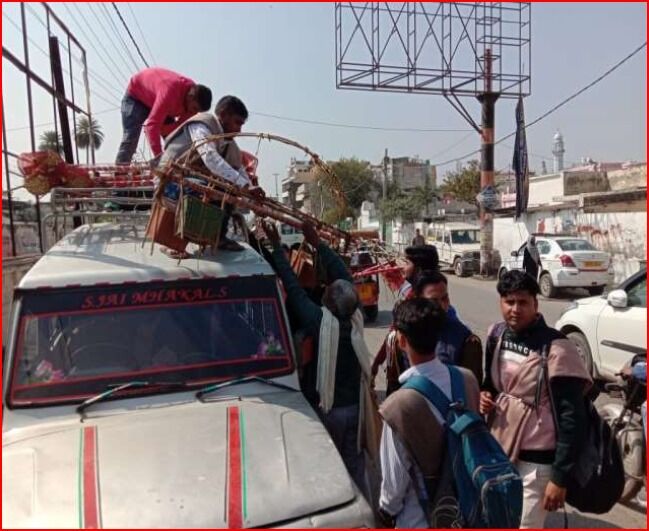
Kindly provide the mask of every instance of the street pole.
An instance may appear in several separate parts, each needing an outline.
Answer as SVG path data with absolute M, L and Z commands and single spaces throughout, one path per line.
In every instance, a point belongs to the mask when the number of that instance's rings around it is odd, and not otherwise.
M 388 150 L 386 147 L 383 162 L 382 187 L 382 197 L 384 204 L 387 197 L 387 175 L 389 158 L 388 157 Z M 381 220 L 382 240 L 385 244 L 387 235 L 386 219 L 381 211 Z
M 274 173 L 275 183 L 275 196 L 278 202 L 282 202 L 280 200 L 280 197 L 278 191 L 278 178 L 279 174 L 278 173 Z
M 481 190 L 494 185 L 494 143 L 495 121 L 495 103 L 498 98 L 498 94 L 492 92 L 491 82 L 492 72 L 492 60 L 491 49 L 486 48 L 484 59 L 484 93 L 477 97 L 482 106 L 481 121 L 481 163 L 480 178 Z M 493 268 L 493 214 L 480 204 L 480 225 L 481 229 L 480 248 L 480 273 L 484 276 L 490 276 L 494 273 Z

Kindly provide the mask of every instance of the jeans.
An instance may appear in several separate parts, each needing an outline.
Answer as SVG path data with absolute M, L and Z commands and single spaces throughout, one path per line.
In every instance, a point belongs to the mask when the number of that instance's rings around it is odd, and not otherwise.
M 323 422 L 342 458 L 348 472 L 362 493 L 366 496 L 365 470 L 363 453 L 358 451 L 357 445 L 357 441 L 359 422 L 359 405 L 351 405 L 353 406 L 337 407 L 333 408 L 326 414 L 322 414 Z
M 543 505 L 545 490 L 551 477 L 552 465 L 540 464 L 518 460 L 514 464 L 517 468 L 523 482 L 523 508 L 520 529 L 542 529 L 548 512 Z
M 130 164 L 138 144 L 140 135 L 143 125 L 150 113 L 150 109 L 141 102 L 126 94 L 122 100 L 121 107 L 123 135 L 116 159 L 116 164 Z

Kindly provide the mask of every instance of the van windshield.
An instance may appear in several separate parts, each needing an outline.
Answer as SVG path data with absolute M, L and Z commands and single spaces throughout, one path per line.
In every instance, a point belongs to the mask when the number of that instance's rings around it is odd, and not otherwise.
M 21 301 L 20 331 L 13 363 L 9 402 L 14 406 L 79 400 L 105 390 L 107 385 L 133 380 L 194 382 L 198 384 L 251 375 L 275 376 L 292 372 L 293 366 L 287 334 L 274 277 L 247 278 L 120 286 L 23 294 Z
M 452 240 L 452 244 L 472 244 L 479 243 L 479 234 L 477 230 L 451 230 Z
M 295 228 L 290 225 L 286 224 L 281 224 L 281 226 L 280 231 L 282 235 L 289 235 L 298 234 L 299 232 Z

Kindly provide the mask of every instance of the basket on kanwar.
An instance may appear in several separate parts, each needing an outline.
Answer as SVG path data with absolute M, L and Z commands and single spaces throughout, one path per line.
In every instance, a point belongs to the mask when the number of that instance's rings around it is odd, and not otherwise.
M 334 173 L 317 155 L 294 141 L 264 133 L 234 133 L 211 136 L 196 143 L 176 160 L 156 169 L 154 173 L 160 180 L 155 194 L 151 220 L 156 221 L 170 214 L 162 214 L 159 209 L 164 209 L 176 217 L 174 234 L 160 232 L 171 228 L 171 223 L 162 224 L 150 222 L 147 228 L 147 236 L 161 245 L 173 236 L 203 246 L 216 246 L 221 233 L 220 217 L 215 214 L 227 204 L 254 212 L 257 216 L 271 218 L 301 230 L 305 222 L 313 223 L 322 238 L 334 242 L 342 241 L 349 242 L 350 237 L 348 233 L 332 225 L 326 224 L 307 213 L 300 211 L 269 197 L 259 198 L 247 188 L 240 188 L 225 180 L 208 172 L 202 164 L 195 163 L 197 150 L 203 144 L 241 136 L 273 140 L 299 148 L 309 155 L 314 166 L 319 168 L 323 175 L 328 175 L 331 182 L 338 182 Z M 241 164 L 248 174 L 252 185 L 256 184 L 257 157 L 242 151 Z M 334 197 L 344 204 L 344 196 L 338 187 L 333 193 Z

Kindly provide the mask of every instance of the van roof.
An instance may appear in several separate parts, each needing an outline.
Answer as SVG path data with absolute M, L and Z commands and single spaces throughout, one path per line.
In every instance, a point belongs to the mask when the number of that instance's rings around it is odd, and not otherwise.
M 480 230 L 480 226 L 472 224 L 463 222 L 433 222 L 429 225 L 435 228 L 444 228 L 450 230 Z
M 144 240 L 144 227 L 131 224 L 102 223 L 82 226 L 67 235 L 50 249 L 21 280 L 18 289 L 53 288 L 105 284 L 140 283 L 218 277 L 264 275 L 274 275 L 272 268 L 260 255 L 249 246 L 244 244 L 244 252 L 219 251 L 211 255 L 209 251 L 198 257 L 198 247 L 190 244 L 187 250 L 193 257 L 179 261 L 168 256 L 161 251 L 159 245 Z

